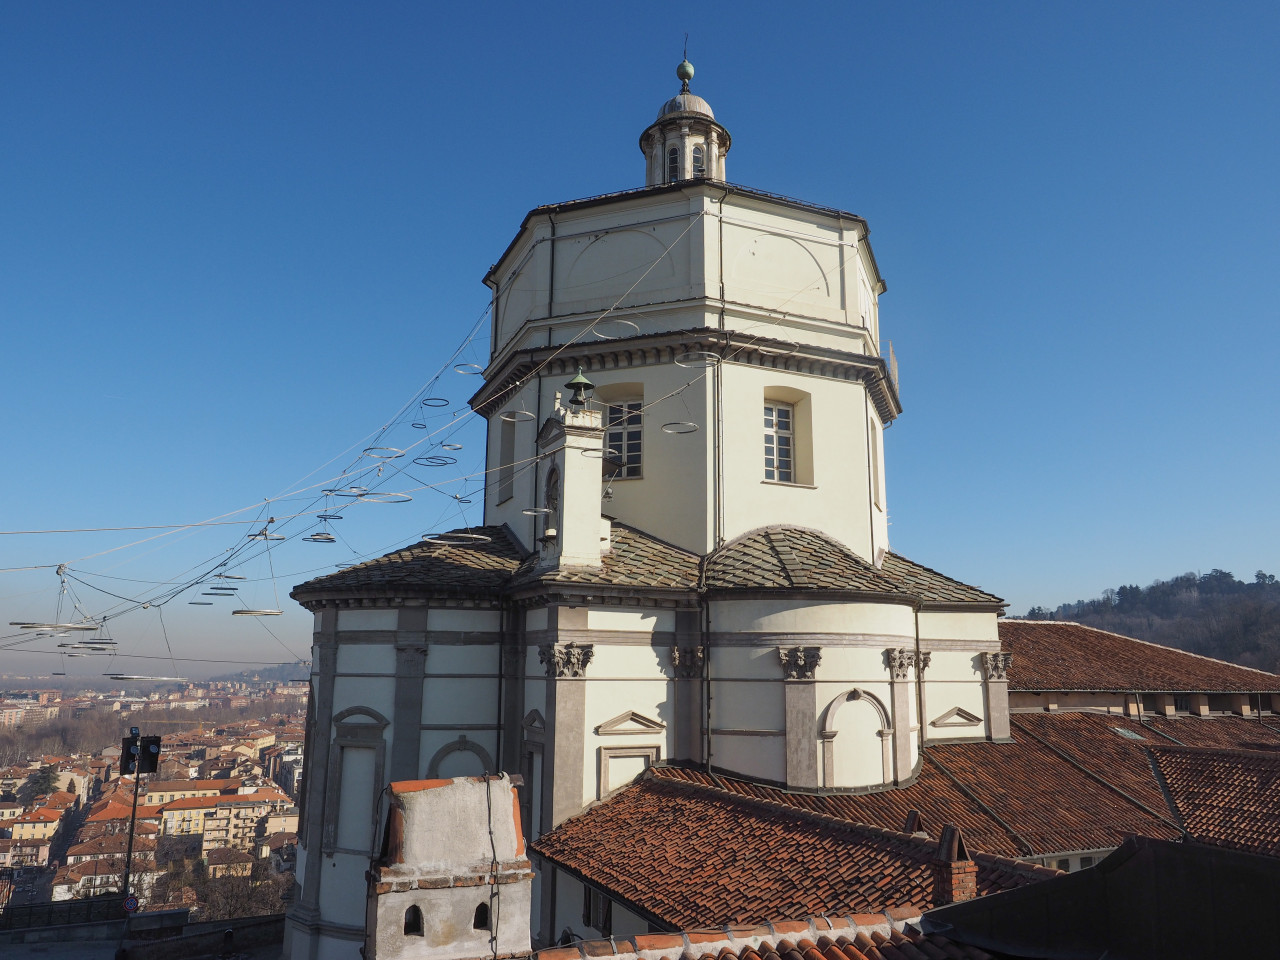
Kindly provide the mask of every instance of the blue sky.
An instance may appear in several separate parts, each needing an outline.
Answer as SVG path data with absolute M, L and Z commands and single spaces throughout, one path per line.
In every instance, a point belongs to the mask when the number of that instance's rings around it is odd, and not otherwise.
M 638 186 L 644 175 L 636 138 L 671 93 L 685 30 L 701 93 L 733 135 L 730 180 L 865 215 L 888 286 L 881 321 L 900 358 L 904 414 L 885 437 L 893 545 L 900 553 L 1007 597 L 1015 613 L 1193 569 L 1276 570 L 1277 472 L 1280 167 L 1280 9 L 1275 4 L 1047 3 L 701 4 L 683 9 L 614 4 L 494 4 L 469 9 L 423 4 L 5 4 L 0 20 L 0 317 L 5 359 L 0 528 L 7 531 L 154 525 L 284 514 L 311 501 L 263 501 L 336 475 L 434 374 L 488 305 L 481 279 L 531 206 Z M 177 656 L 273 661 L 307 651 L 310 620 L 284 596 L 290 586 L 355 555 L 385 551 L 460 520 L 453 494 L 475 491 L 474 480 L 400 504 L 363 504 L 340 524 L 338 544 L 283 542 L 267 557 L 235 554 L 247 604 L 275 607 L 272 573 L 286 614 L 267 623 L 177 601 L 112 621 L 122 651 Z M 159 531 L 0 536 L 0 568 L 71 563 L 75 595 L 95 614 L 118 602 L 96 588 L 135 599 L 244 543 L 247 525 Z M 50 619 L 59 597 L 56 573 L 42 569 L 0 573 L 1 621 Z M 451 421 L 475 384 L 450 372 L 431 391 L 452 401 L 437 427 Z M 56 657 L 15 653 L 0 649 L 0 672 L 57 669 Z M 479 431 L 461 423 L 458 474 L 483 463 Z M 401 421 L 381 441 L 401 448 L 423 437 Z M 112 666 L 171 674 L 172 665 L 139 659 Z M 74 660 L 67 672 L 101 673 L 99 661 Z M 482 341 L 459 359 L 483 359 Z

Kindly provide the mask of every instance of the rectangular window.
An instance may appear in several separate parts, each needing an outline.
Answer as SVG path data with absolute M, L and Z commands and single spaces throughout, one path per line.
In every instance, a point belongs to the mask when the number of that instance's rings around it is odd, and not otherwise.
M 596 929 L 605 937 L 612 936 L 612 902 L 601 892 L 591 887 L 584 885 L 584 903 L 582 920 L 584 925 Z
M 606 412 L 606 459 L 622 465 L 616 478 L 637 478 L 642 476 L 642 399 L 631 400 L 618 400 L 608 404 Z
M 766 402 L 764 406 L 765 460 L 765 480 L 789 483 L 794 482 L 794 410 L 791 404 L 775 402 Z
M 1095 861 L 1094 856 L 1084 856 L 1080 858 L 1080 868 L 1085 869 L 1093 866 Z

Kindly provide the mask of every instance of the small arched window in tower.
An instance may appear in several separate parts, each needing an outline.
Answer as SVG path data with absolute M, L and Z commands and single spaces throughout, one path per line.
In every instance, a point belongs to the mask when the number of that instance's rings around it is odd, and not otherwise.
M 424 936 L 423 919 L 421 909 L 416 905 L 412 905 L 405 912 L 403 931 L 405 936 Z
M 692 159 L 693 168 L 692 171 L 694 177 L 706 177 L 705 156 L 705 149 L 701 144 L 693 146 Z
M 490 930 L 490 912 L 488 903 L 481 902 L 477 907 L 474 914 L 473 929 L 482 930 Z
M 673 182 L 679 179 L 679 151 L 677 147 L 671 147 L 667 153 L 667 178 L 668 182 Z

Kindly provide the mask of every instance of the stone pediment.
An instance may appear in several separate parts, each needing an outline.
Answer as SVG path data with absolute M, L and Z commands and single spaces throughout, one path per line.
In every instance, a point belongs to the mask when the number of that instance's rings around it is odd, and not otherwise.
M 595 733 L 601 736 L 650 734 L 662 732 L 666 729 L 666 723 L 643 716 L 635 711 L 627 711 L 595 727 Z
M 930 726 L 942 728 L 974 726 L 983 723 L 982 718 L 960 707 L 955 707 L 930 722 Z

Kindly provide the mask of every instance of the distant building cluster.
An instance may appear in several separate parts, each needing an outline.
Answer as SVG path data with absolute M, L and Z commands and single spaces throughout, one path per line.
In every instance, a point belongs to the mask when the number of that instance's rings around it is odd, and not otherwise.
M 86 692 L 67 697 L 52 689 L 11 693 L 5 701 L 6 715 L 21 714 L 11 725 L 27 725 L 34 713 L 43 721 L 88 710 L 121 711 L 247 706 L 256 700 L 265 712 L 277 701 L 289 710 L 271 713 L 268 718 L 215 726 L 194 722 L 189 729 L 163 733 L 160 770 L 140 779 L 119 775 L 121 748 L 115 743 L 98 753 L 33 757 L 0 770 L 0 905 L 73 900 L 123 892 L 130 820 L 134 812 L 134 790 L 138 790 L 129 889 L 153 909 L 157 881 L 165 874 L 189 869 L 207 878 L 292 873 L 298 816 L 295 800 L 303 769 L 304 718 L 297 709 L 307 696 L 307 682 L 260 685 L 224 682 L 192 685 L 178 693 L 141 698 Z M 190 888 L 184 888 L 183 906 L 199 908 Z

